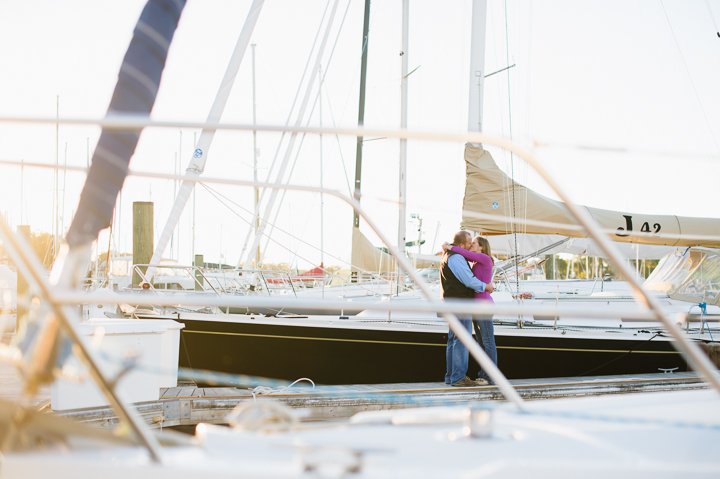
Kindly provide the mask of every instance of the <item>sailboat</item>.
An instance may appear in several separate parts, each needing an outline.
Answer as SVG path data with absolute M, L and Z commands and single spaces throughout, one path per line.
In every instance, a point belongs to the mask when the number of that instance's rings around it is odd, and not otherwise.
M 288 379 L 309 377 L 326 384 L 342 384 L 350 374 L 356 383 L 387 383 L 403 381 L 438 381 L 443 375 L 447 325 L 435 313 L 397 312 L 383 309 L 382 304 L 358 305 L 366 311 L 351 314 L 358 304 L 330 315 L 311 316 L 297 303 L 277 301 L 274 308 L 290 315 L 242 314 L 210 314 L 180 311 L 167 317 L 183 322 L 181 366 Z M 635 320 L 644 308 L 635 303 L 637 293 L 629 282 L 614 293 L 602 285 L 571 294 L 536 290 L 531 303 L 521 303 L 530 311 L 533 305 L 567 307 L 567 313 L 549 315 L 526 313 L 496 314 L 497 327 L 496 336 L 503 371 L 511 378 L 574 376 L 590 373 L 607 374 L 655 372 L 659 369 L 687 370 L 687 359 L 673 347 L 677 338 L 665 333 L 666 326 L 657 320 Z M 611 228 L 619 242 L 635 241 L 649 247 L 712 246 L 712 241 L 694 243 L 687 236 L 714 234 L 718 220 L 698 218 L 660 217 L 582 208 L 605 228 Z M 468 179 L 465 197 L 463 226 L 479 233 L 505 233 L 505 219 L 497 214 L 508 181 L 481 144 L 467 144 L 465 151 Z M 516 183 L 517 194 L 528 196 L 527 211 L 518 215 L 546 224 L 526 232 L 584 238 L 590 234 L 578 228 L 572 212 L 566 204 L 542 197 Z M 657 298 L 668 315 L 684 326 L 686 335 L 696 341 L 711 341 L 718 330 L 705 327 L 701 316 L 681 316 L 693 305 L 667 298 L 665 293 L 657 292 Z M 471 71 L 482 70 L 484 47 L 484 5 L 475 10 Z M 482 112 L 478 101 L 482 96 L 482 76 L 473 74 L 470 83 L 469 131 L 482 131 Z M 497 305 L 518 306 L 517 292 L 510 287 L 494 296 Z M 388 303 L 405 304 L 423 299 L 424 294 L 408 293 L 388 298 Z M 368 257 L 376 264 L 385 261 L 389 268 L 396 268 L 367 242 Z M 363 239 L 357 227 L 353 236 L 361 244 Z M 489 214 L 496 214 L 494 218 L 479 220 Z M 581 317 L 593 313 L 594 320 Z
M 116 378 L 108 378 L 97 368 L 94 351 L 77 336 L 75 308 L 65 307 L 65 297 L 78 290 L 93 237 L 108 220 L 118 188 L 98 188 L 109 176 L 100 174 L 117 165 L 117 158 L 128 160 L 139 135 L 107 129 L 103 133 L 78 213 L 49 283 L 28 247 L 0 217 L 0 236 L 22 272 L 38 286 L 39 294 L 30 334 L 17 343 L 13 358 L 23 369 L 27 394 L 60 373 L 70 351 L 82 358 L 123 423 L 113 432 L 89 427 L 7 401 L 0 402 L 0 449 L 2 453 L 1 473 L 3 478 L 99 476 L 147 478 L 162 474 L 180 478 L 211 474 L 215 477 L 429 477 L 467 475 L 518 477 L 536 474 L 558 477 L 661 477 L 666 476 L 713 477 L 720 473 L 720 461 L 713 452 L 720 437 L 717 373 L 708 371 L 706 362 L 688 342 L 679 338 L 683 352 L 693 357 L 715 390 L 604 397 L 525 403 L 497 370 L 490 372 L 509 401 L 500 405 L 476 402 L 461 406 L 366 412 L 353 417 L 349 424 L 300 425 L 292 411 L 272 402 L 244 403 L 227 418 L 232 428 L 198 424 L 195 440 L 171 432 L 150 430 L 115 392 Z M 180 0 L 150 0 L 140 18 L 110 107 L 149 115 L 165 58 L 157 48 L 170 43 L 184 5 Z M 480 351 L 467 334 L 459 336 L 473 353 Z M 610 250 L 607 240 L 593 231 L 596 240 Z M 413 275 L 406 260 L 399 256 L 397 261 Z M 451 314 L 447 319 L 452 329 L 459 325 Z M 108 208 L 97 210 L 95 199 Z M 425 283 L 415 277 L 426 293 Z

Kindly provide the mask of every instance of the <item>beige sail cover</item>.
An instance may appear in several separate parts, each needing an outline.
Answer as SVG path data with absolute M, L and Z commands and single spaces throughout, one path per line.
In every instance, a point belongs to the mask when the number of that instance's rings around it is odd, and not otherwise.
M 512 180 L 500 170 L 489 152 L 482 147 L 467 144 L 465 148 L 465 158 L 467 171 L 462 224 L 463 229 L 490 235 L 506 234 L 512 232 L 509 221 L 512 217 Z M 638 214 L 584 207 L 603 228 L 615 232 L 611 237 L 614 241 L 654 245 L 720 247 L 720 219 Z M 588 237 L 588 233 L 577 227 L 577 223 L 564 204 L 541 195 L 515 182 L 515 217 L 520 220 L 555 223 L 551 225 L 518 224 L 517 232 L 533 234 L 551 234 L 582 238 Z M 498 219 L 472 216 L 476 213 L 494 216 Z
M 572 238 L 568 241 L 564 241 L 567 237 L 558 235 L 536 234 L 527 234 L 519 233 L 515 235 L 511 234 L 505 235 L 493 235 L 488 238 L 493 253 L 500 255 L 514 255 L 516 250 L 521 257 L 542 250 L 544 255 L 561 253 L 606 258 L 606 254 L 592 238 Z M 678 249 L 674 246 L 656 245 L 642 245 L 626 243 L 618 243 L 617 247 L 624 256 L 630 259 L 659 259 Z
M 370 241 L 359 229 L 354 227 L 352 241 L 352 260 L 351 272 L 365 272 L 388 273 L 397 271 L 397 264 L 394 258 L 389 254 L 375 247 Z M 439 267 L 441 256 L 409 254 L 409 259 L 415 268 L 435 268 Z
M 373 246 L 366 236 L 360 232 L 359 228 L 354 227 L 352 239 L 352 271 L 386 273 L 396 271 L 396 264 L 394 258 L 390 255 Z

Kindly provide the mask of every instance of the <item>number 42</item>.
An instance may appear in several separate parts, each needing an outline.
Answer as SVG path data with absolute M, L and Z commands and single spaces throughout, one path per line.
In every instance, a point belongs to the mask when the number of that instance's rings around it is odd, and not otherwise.
M 620 227 L 619 226 L 618 231 L 627 231 L 628 234 L 616 233 L 617 236 L 622 237 L 626 237 L 630 235 L 629 233 L 633 231 L 632 220 L 632 216 L 628 215 L 623 215 L 626 221 L 626 228 Z M 650 233 L 650 226 L 648 222 L 644 222 L 640 230 L 641 232 Z M 659 233 L 661 229 L 661 225 L 658 223 L 654 223 L 653 227 L 654 229 L 654 233 Z

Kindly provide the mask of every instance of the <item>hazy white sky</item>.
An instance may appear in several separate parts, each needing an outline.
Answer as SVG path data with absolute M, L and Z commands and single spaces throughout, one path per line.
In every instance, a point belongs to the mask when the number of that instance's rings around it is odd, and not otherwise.
M 579 204 L 639 212 L 718 217 L 715 192 L 720 173 L 720 90 L 720 43 L 714 23 L 720 22 L 720 1 L 654 1 L 488 1 L 486 72 L 515 63 L 517 67 L 486 80 L 484 106 L 486 131 L 531 146 L 536 141 L 554 145 L 534 150 Z M 55 116 L 58 94 L 61 117 L 102 117 L 106 111 L 121 62 L 144 1 L 28 1 L 0 3 L 0 115 Z M 409 78 L 409 128 L 466 132 L 471 2 L 463 0 L 439 2 L 415 0 L 411 1 L 409 70 L 417 69 Z M 189 1 L 174 39 L 153 114 L 158 119 L 202 121 L 206 118 L 251 1 Z M 255 30 L 258 123 L 281 124 L 286 120 L 327 1 L 267 0 Z M 438 243 L 449 238 L 459 226 L 465 175 L 461 144 L 410 141 L 408 157 L 408 212 L 422 216 L 428 251 L 438 228 Z M 323 125 L 356 125 L 363 0 L 341 0 L 322 66 L 328 72 L 323 89 Z M 369 55 L 366 126 L 399 127 L 401 1 L 377 0 L 373 3 Z M 212 187 L 240 206 L 226 207 L 201 186 L 197 193 L 195 251 L 216 262 L 221 254 L 234 265 L 246 234 L 252 193 L 246 189 Z M 363 169 L 363 203 L 390 238 L 397 238 L 398 140 L 379 139 L 365 143 Z M 135 170 L 173 172 L 178 153 L 183 172 L 191 156 L 195 130 L 178 130 L 146 129 L 130 166 Z M 157 238 L 173 203 L 173 182 L 127 179 L 119 212 L 118 249 L 131 252 L 131 202 L 154 200 Z M 0 125 L 0 158 L 54 163 L 56 156 L 55 126 Z M 219 131 L 210 150 L 205 176 L 252 179 L 252 134 Z M 23 221 L 37 230 L 52 230 L 53 172 L 24 169 Z M 319 196 L 289 192 L 278 216 L 278 228 L 319 246 Z M 354 177 L 355 139 L 323 137 L 324 186 L 346 192 Z M 349 260 L 352 212 L 337 200 L 325 198 L 325 246 L 328 254 Z M 88 137 L 91 151 L 99 135 L 99 127 L 59 127 L 59 161 L 74 165 L 86 165 Z M 251 64 L 248 50 L 222 120 L 250 124 L 252 117 Z M 321 260 L 316 250 L 276 230 L 267 261 L 291 261 L 296 251 L 300 269 Z M 0 210 L 8 212 L 12 224 L 20 224 L 20 168 L 0 166 Z M 310 134 L 304 141 L 291 182 L 319 185 L 319 137 Z M 67 229 L 85 176 L 71 172 L 60 176 L 60 204 Z M 172 256 L 185 263 L 191 259 L 191 207 L 182 217 Z M 264 180 L 278 145 L 279 135 L 259 133 L 260 178 Z M 548 187 L 515 158 L 515 178 L 547 195 Z M 632 153 L 565 148 L 561 145 L 589 145 L 632 149 Z M 500 167 L 509 172 L 510 157 L 492 149 Z M 408 241 L 416 238 L 417 222 L 408 219 Z M 328 56 L 337 37 L 337 46 L 331 63 Z M 325 264 L 341 264 L 326 254 Z M 319 123 L 317 107 L 310 122 Z

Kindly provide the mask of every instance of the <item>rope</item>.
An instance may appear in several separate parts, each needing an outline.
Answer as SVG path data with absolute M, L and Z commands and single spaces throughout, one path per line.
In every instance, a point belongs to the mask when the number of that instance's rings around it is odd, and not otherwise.
M 294 385 L 301 381 L 309 381 L 312 385 L 312 389 L 315 390 L 315 383 L 311 379 L 307 378 L 300 378 L 293 382 L 287 386 L 283 386 L 274 388 L 266 386 L 257 386 L 253 388 L 248 388 L 253 396 L 253 400 L 256 401 L 256 395 L 269 395 L 284 394 Z
M 708 329 L 708 331 L 710 335 L 711 341 L 714 341 L 709 325 L 706 320 L 706 314 L 707 304 L 706 302 L 697 303 L 702 313 L 702 322 Z

